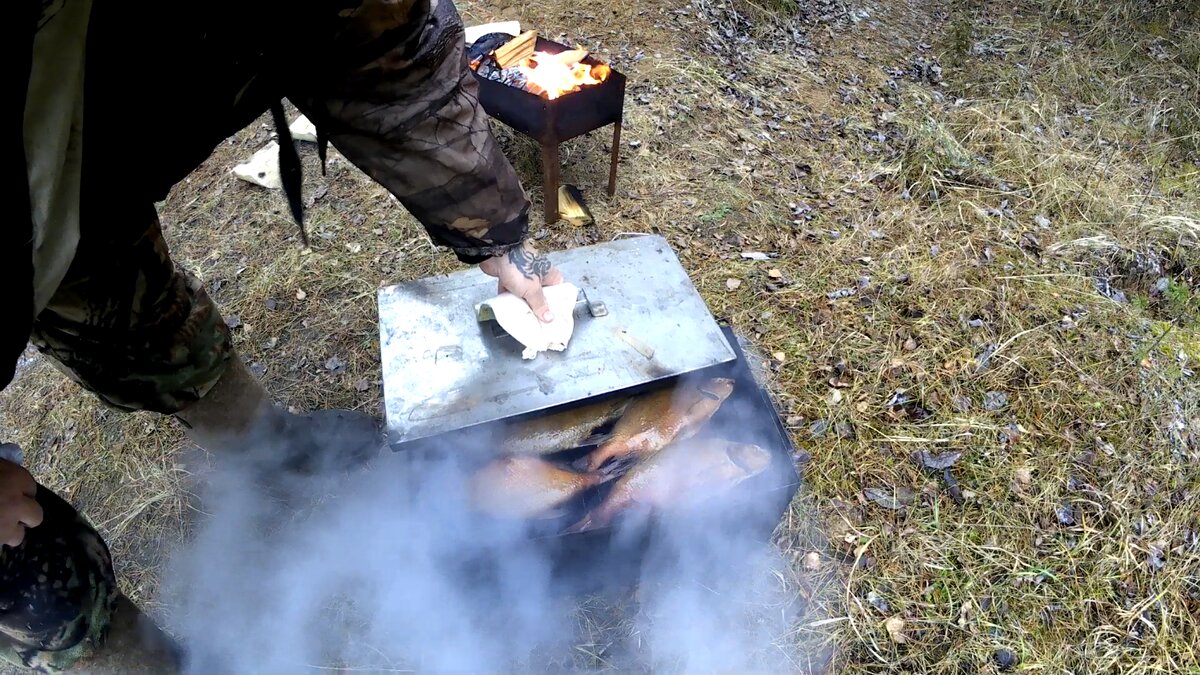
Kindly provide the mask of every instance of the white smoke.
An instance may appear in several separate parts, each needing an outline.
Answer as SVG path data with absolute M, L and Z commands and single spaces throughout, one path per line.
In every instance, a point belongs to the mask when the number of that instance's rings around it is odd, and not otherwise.
M 188 544 L 174 555 L 164 582 L 167 605 L 172 607 L 167 626 L 188 652 L 188 673 L 471 672 L 560 672 L 589 668 L 661 672 L 795 672 L 785 653 L 773 645 L 788 628 L 788 598 L 778 583 L 778 556 L 766 541 L 767 534 L 735 522 L 716 523 L 704 514 L 655 524 L 658 534 L 648 544 L 630 533 L 614 542 L 609 555 L 578 559 L 576 570 L 611 569 L 645 551 L 641 564 L 635 567 L 637 606 L 604 641 L 598 660 L 580 657 L 598 650 L 579 649 L 579 597 L 594 574 L 567 581 L 556 575 L 550 549 L 517 524 L 481 519 L 465 508 L 462 460 L 469 448 L 455 447 L 440 459 L 415 462 L 402 453 L 386 453 L 369 467 L 340 478 L 287 479 L 285 495 L 257 489 L 246 464 L 231 464 L 211 473 L 201 494 L 205 515 Z

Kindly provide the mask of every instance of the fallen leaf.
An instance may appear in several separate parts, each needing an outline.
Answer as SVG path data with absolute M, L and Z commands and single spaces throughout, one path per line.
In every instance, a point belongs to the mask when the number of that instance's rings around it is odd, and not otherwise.
M 1059 504 L 1055 509 L 1055 514 L 1059 523 L 1068 526 L 1075 525 L 1077 521 L 1075 510 L 1071 504 L 1067 503 Z
M 913 490 L 903 487 L 897 488 L 868 488 L 863 490 L 864 496 L 878 505 L 891 510 L 901 510 L 914 503 L 917 495 Z
M 783 276 L 781 271 L 777 268 L 773 268 L 768 271 L 768 276 L 773 279 L 779 279 Z
M 955 394 L 952 398 L 952 406 L 956 412 L 968 412 L 973 406 L 971 399 L 961 394 Z
M 345 366 L 345 362 L 335 355 L 326 361 L 324 365 L 326 369 L 332 372 L 340 372 L 344 370 Z
M 1165 567 L 1166 563 L 1165 549 L 1169 546 L 1164 542 L 1159 541 L 1149 545 L 1148 550 L 1148 563 L 1152 570 L 1156 572 L 1160 571 Z
M 887 614 L 890 613 L 890 607 L 886 601 L 873 590 L 868 592 L 866 599 L 871 606 L 883 614 Z
M 368 391 L 371 387 L 370 382 L 365 378 L 360 378 L 355 384 L 355 389 L 360 392 L 364 392 Z
M 827 401 L 829 405 L 833 406 L 838 404 L 842 401 L 843 397 L 842 392 L 838 389 L 831 389 L 827 397 Z
M 940 471 L 947 469 L 955 465 L 963 455 L 963 451 L 956 451 L 941 453 L 934 453 L 927 450 L 921 450 L 913 454 L 914 460 L 921 466 L 926 469 Z
M 1023 488 L 1030 487 L 1032 480 L 1032 473 L 1030 469 L 1026 467 L 1020 467 L 1014 471 L 1014 478 L 1019 486 Z
M 240 318 L 236 315 L 232 315 L 225 318 L 225 323 L 230 330 L 235 329 L 242 325 Z
M 889 636 L 894 643 L 902 644 L 907 642 L 907 638 L 904 633 L 905 628 L 905 624 L 904 620 L 898 617 L 892 617 L 887 620 L 884 625 Z
M 984 394 L 983 401 L 983 407 L 988 411 L 997 411 L 1005 407 L 1009 401 L 1006 393 L 998 391 L 989 391 Z
M 307 293 L 302 289 L 298 289 L 295 295 L 296 299 L 302 301 L 307 298 Z
M 361 243 L 355 242 L 346 244 L 346 247 L 350 253 L 355 254 L 360 253 L 362 249 Z
M 961 628 L 966 628 L 971 621 L 973 614 L 973 603 L 969 600 L 965 600 L 960 608 L 960 612 L 958 620 L 958 626 Z
M 266 367 L 262 363 L 258 362 L 254 362 L 250 364 L 248 369 L 256 378 L 261 378 L 265 375 L 266 371 Z
M 732 278 L 728 278 L 726 281 L 726 286 L 728 290 L 735 290 L 742 285 L 742 281 L 740 279 Z

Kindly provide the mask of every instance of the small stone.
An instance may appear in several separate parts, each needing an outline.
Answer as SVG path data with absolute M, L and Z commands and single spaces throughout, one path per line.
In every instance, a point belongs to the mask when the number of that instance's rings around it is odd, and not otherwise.
M 1006 648 L 1000 648 L 995 651 L 993 655 L 993 661 L 997 667 L 1002 672 L 1010 672 L 1016 667 L 1019 661 L 1015 654 L 1010 650 Z
M 324 365 L 327 370 L 337 373 L 343 371 L 345 367 L 345 362 L 337 356 L 333 356 L 326 361 Z
M 307 294 L 302 288 L 297 290 L 295 296 L 297 300 L 302 301 L 307 298 Z
M 786 362 L 786 354 L 781 351 L 775 351 L 772 355 L 775 360 L 781 363 Z
M 885 623 L 885 628 L 889 636 L 894 643 L 901 644 L 907 642 L 907 638 L 904 633 L 905 629 L 905 621 L 899 617 L 891 617 Z
M 370 382 L 365 378 L 360 378 L 355 384 L 355 389 L 360 392 L 365 392 L 369 390 L 371 386 Z
M 268 310 L 275 310 L 278 304 L 276 300 L 272 298 L 268 298 L 265 302 L 265 305 Z
M 768 276 L 773 279 L 779 279 L 783 276 L 781 271 L 777 268 L 773 268 L 768 271 Z
M 726 285 L 727 289 L 732 291 L 737 289 L 741 286 L 743 282 L 739 279 L 734 278 L 730 278 L 726 280 Z
M 821 563 L 820 556 L 817 552 L 813 551 L 805 554 L 803 561 L 803 565 L 806 570 L 811 572 L 819 570 Z
M 253 362 L 248 368 L 251 373 L 257 378 L 261 378 L 265 375 L 266 371 L 266 367 L 262 363 L 258 362 Z
M 1018 485 L 1024 488 L 1030 486 L 1032 482 L 1032 473 L 1030 469 L 1026 467 L 1020 467 L 1014 471 L 1014 478 Z
M 225 319 L 225 323 L 229 329 L 234 330 L 242 325 L 240 318 L 236 315 L 231 315 Z

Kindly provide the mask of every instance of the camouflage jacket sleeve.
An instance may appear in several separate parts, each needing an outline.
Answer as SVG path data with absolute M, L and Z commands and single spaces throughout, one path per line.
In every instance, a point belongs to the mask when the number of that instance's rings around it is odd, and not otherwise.
M 451 248 L 462 261 L 475 263 L 507 251 L 527 235 L 529 202 L 516 174 L 492 137 L 486 113 L 477 99 L 477 85 L 466 63 L 462 23 L 450 0 L 363 0 L 341 3 L 345 8 L 322 25 L 335 27 L 336 34 L 320 48 L 320 62 L 302 70 L 308 75 L 294 82 L 286 94 L 345 157 L 394 194 L 423 225 L 437 244 Z

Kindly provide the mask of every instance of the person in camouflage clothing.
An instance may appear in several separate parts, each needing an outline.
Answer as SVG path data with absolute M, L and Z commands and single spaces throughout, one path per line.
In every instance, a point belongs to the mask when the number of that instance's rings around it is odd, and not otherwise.
M 0 226 L 0 388 L 8 386 L 28 342 L 101 401 L 121 411 L 149 411 L 176 417 L 194 441 L 219 455 L 264 445 L 279 449 L 273 466 L 301 473 L 346 466 L 378 451 L 382 443 L 376 419 L 344 410 L 291 415 L 273 403 L 236 354 L 218 309 L 195 278 L 172 262 L 154 207 L 223 140 L 270 110 L 280 128 L 285 97 L 313 121 L 325 141 L 387 189 L 422 223 L 433 240 L 498 279 L 501 287 L 523 297 L 543 320 L 551 320 L 541 289 L 563 278 L 527 241 L 529 200 L 492 136 L 465 58 L 462 23 L 450 0 L 319 0 L 303 4 L 273 0 L 215 0 L 199 3 L 120 3 L 109 0 L 19 0 L 5 29 L 17 53 L 4 124 L 12 175 L 27 177 L 27 188 L 17 189 L 16 215 Z M 181 652 L 162 637 L 119 592 L 105 541 L 72 506 L 35 481 L 19 464 L 19 450 L 9 445 L 0 470 L 0 658 L 44 671 L 167 672 L 181 668 Z M 294 215 L 301 220 L 299 163 L 285 128 L 281 128 L 281 173 Z

